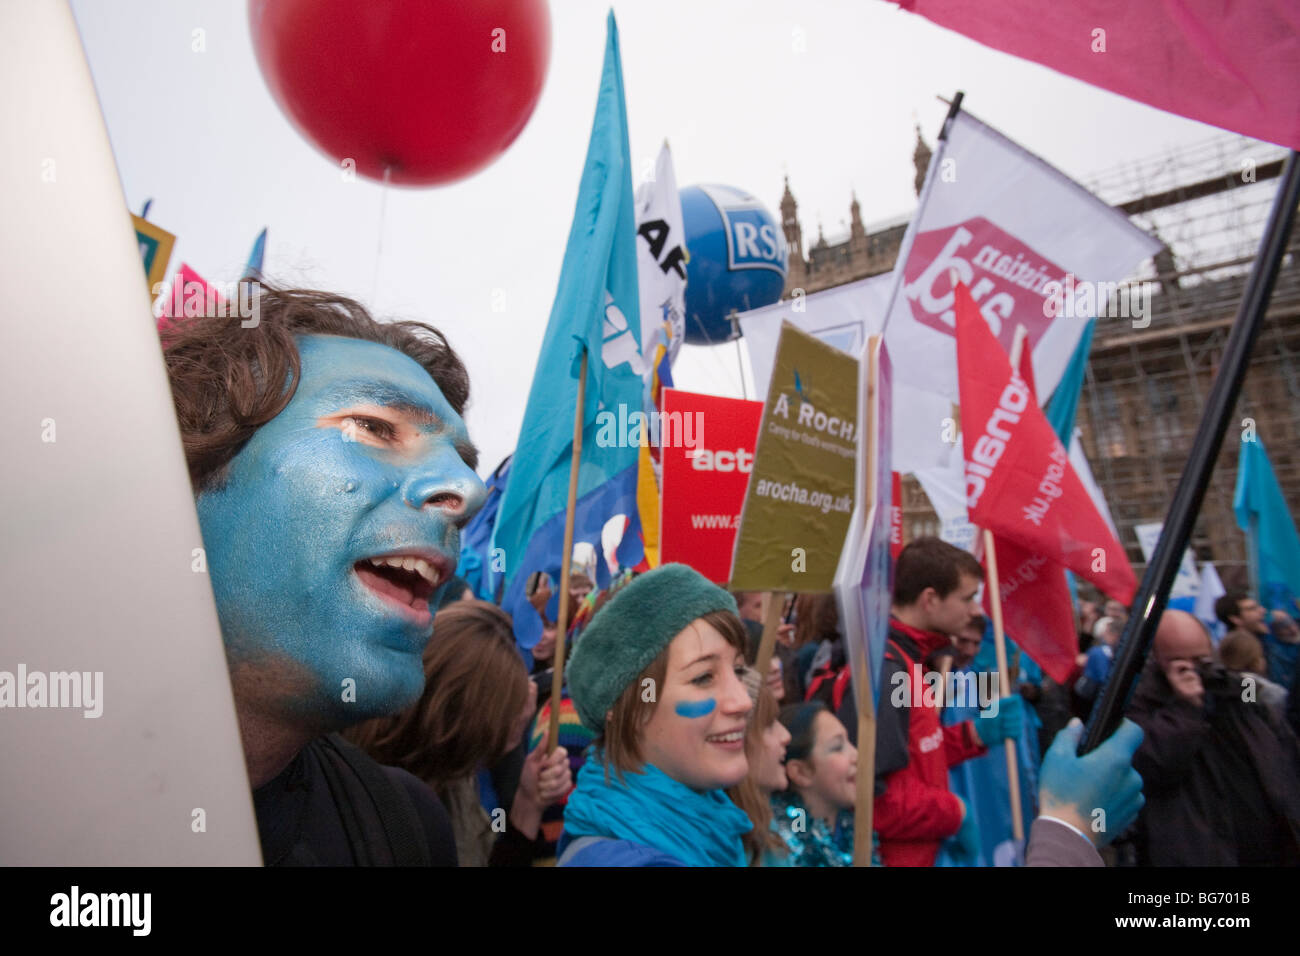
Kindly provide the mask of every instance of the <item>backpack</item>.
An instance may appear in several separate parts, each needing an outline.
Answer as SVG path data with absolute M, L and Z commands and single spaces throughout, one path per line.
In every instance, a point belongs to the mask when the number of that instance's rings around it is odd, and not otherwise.
M 824 665 L 813 674 L 804 701 L 819 700 L 827 705 L 833 713 L 839 713 L 842 702 L 850 686 L 851 678 L 850 670 L 846 664 L 841 664 L 837 667 L 833 661 Z

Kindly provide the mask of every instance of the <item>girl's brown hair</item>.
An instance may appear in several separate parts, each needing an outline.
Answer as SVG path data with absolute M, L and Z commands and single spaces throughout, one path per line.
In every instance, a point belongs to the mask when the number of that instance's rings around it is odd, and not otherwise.
M 317 291 L 275 289 L 263 283 L 253 287 L 254 324 L 250 325 L 236 312 L 171 321 L 161 332 L 164 356 L 192 486 L 195 494 L 220 481 L 225 467 L 259 428 L 277 416 L 291 401 L 301 376 L 301 360 L 295 336 L 311 334 L 334 335 L 384 344 L 412 358 L 426 370 L 457 414 L 463 415 L 469 394 L 468 373 L 440 331 L 418 321 L 377 322 L 358 302 L 343 296 Z M 474 469 L 477 461 L 466 461 Z
M 799 648 L 810 642 L 815 643 L 826 638 L 834 638 L 838 633 L 838 613 L 835 596 L 831 594 L 801 594 L 796 599 L 795 608 L 796 620 L 794 645 Z
M 658 656 L 625 688 L 612 707 L 603 731 L 593 742 L 603 753 L 607 776 L 611 767 L 619 774 L 639 771 L 645 762 L 641 746 L 641 731 L 653 715 L 666 678 L 669 648 L 665 646 Z M 713 626 L 737 651 L 744 655 L 747 634 L 739 618 L 729 611 L 714 611 L 697 618 Z M 651 688 L 654 692 L 647 697 L 645 692 Z M 654 683 L 648 685 L 644 683 L 647 679 Z
M 424 652 L 425 688 L 418 704 L 398 715 L 374 719 L 344 731 L 344 735 L 381 763 L 406 769 L 438 790 L 504 755 L 528 698 L 528 676 L 516 647 L 510 617 L 496 605 L 478 600 L 456 601 L 437 613 L 434 619 L 434 634 Z
M 1218 647 L 1218 651 L 1221 663 L 1228 669 L 1236 671 L 1256 671 L 1263 672 L 1264 668 L 1260 667 L 1266 660 L 1262 644 L 1254 635 L 1247 631 L 1239 628 L 1231 631 L 1222 639 Z
M 769 796 L 762 791 L 755 779 L 756 767 L 763 754 L 763 734 L 778 719 L 779 704 L 764 682 L 759 687 L 754 709 L 746 731 L 745 750 L 749 766 L 749 774 L 741 783 L 727 791 L 733 803 L 748 815 L 754 828 L 741 837 L 750 866 L 760 866 L 765 851 L 782 849 L 780 837 L 771 828 L 772 810 Z

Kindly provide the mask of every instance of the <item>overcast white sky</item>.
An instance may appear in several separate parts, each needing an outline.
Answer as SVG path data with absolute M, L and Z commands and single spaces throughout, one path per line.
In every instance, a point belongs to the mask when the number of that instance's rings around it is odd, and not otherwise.
M 552 4 L 552 53 L 543 96 L 525 131 L 499 161 L 466 181 L 430 190 L 388 189 L 380 253 L 381 187 L 363 180 L 343 182 L 338 166 L 297 136 L 268 93 L 253 56 L 243 0 L 73 0 L 128 202 L 134 212 L 152 196 L 151 220 L 178 236 L 171 268 L 184 260 L 212 281 L 237 279 L 257 231 L 269 226 L 266 273 L 275 280 L 350 293 L 383 317 L 422 318 L 443 330 L 469 366 L 472 394 L 467 420 L 487 474 L 514 445 L 558 275 L 589 135 L 601 63 L 608 0 L 565 0 Z M 911 211 L 915 120 L 932 146 L 946 109 L 935 97 L 964 89 L 966 108 L 1077 179 L 1211 135 L 1215 129 L 1138 104 L 982 46 L 878 0 L 644 0 L 613 3 L 620 29 L 633 164 L 638 173 L 650 166 L 665 136 L 673 147 L 678 183 L 721 182 L 750 190 L 775 212 L 788 171 L 807 241 L 815 240 L 819 218 L 829 236 L 843 230 L 853 189 L 867 224 Z M 674 373 L 680 387 L 718 394 L 740 394 L 735 345 L 684 349 Z M 492 312 L 493 290 L 504 290 L 506 311 Z M 203 29 L 204 52 L 192 51 L 194 30 Z

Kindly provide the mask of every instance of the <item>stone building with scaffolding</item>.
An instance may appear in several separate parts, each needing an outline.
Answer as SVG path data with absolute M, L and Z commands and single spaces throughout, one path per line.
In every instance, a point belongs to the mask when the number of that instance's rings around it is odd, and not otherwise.
M 1106 171 L 1084 185 L 1165 244 L 1120 293 L 1132 294 L 1142 282 L 1151 307 L 1141 319 L 1100 318 L 1096 326 L 1077 421 L 1083 445 L 1129 557 L 1140 576 L 1145 565 L 1134 527 L 1163 520 L 1179 479 L 1259 243 L 1286 152 L 1279 147 L 1224 133 L 1173 152 Z M 1262 439 L 1293 515 L 1300 509 L 1300 236 L 1293 233 L 1237 405 L 1234 428 L 1226 434 L 1191 541 L 1197 560 L 1214 562 L 1227 587 L 1247 585 L 1245 542 L 1232 510 L 1239 442 L 1245 431 Z M 907 226 L 907 218 L 865 227 L 856 196 L 851 197 L 848 236 L 829 243 L 821 231 L 806 253 L 795 199 L 787 177 L 779 208 L 791 254 L 785 296 L 798 288 L 810 293 L 892 270 Z M 918 482 L 909 476 L 903 482 L 904 535 L 906 539 L 939 532 L 939 522 Z M 914 162 L 918 196 L 931 153 L 918 131 Z

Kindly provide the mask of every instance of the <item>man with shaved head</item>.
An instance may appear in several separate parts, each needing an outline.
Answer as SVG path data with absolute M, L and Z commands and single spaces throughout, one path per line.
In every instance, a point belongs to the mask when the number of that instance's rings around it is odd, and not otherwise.
M 1162 615 L 1149 661 L 1127 713 L 1146 733 L 1132 763 L 1143 778 L 1146 803 L 1139 825 L 1139 860 L 1149 865 L 1300 865 L 1300 751 L 1294 733 L 1257 701 L 1252 677 L 1217 665 L 1208 634 L 1195 616 L 1171 609 Z

